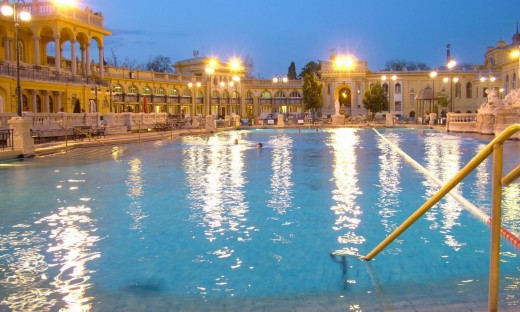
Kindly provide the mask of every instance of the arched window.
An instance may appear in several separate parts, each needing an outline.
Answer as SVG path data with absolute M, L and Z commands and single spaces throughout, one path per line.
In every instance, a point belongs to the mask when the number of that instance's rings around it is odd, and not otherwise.
M 278 91 L 276 92 L 274 97 L 277 98 L 285 98 L 285 93 L 282 91 Z
M 217 98 L 217 100 L 220 96 L 218 92 L 218 90 L 217 92 L 216 90 L 212 92 L 212 98 Z
M 461 97 L 461 84 L 460 82 L 456 82 L 455 87 L 455 97 L 458 99 L 462 98 Z
M 146 87 L 143 87 L 143 94 L 145 95 L 149 95 L 151 94 L 151 90 L 148 86 L 144 86 Z
M 177 89 L 173 88 L 174 89 L 170 89 L 169 94 L 169 96 L 176 97 L 180 96 L 179 95 L 179 91 Z
M 157 95 L 165 95 L 165 90 L 161 87 L 157 89 L 156 92 Z
M 184 89 L 182 93 L 182 96 L 185 97 L 191 97 L 192 95 L 191 91 L 188 89 Z
M 384 83 L 382 86 L 384 93 L 386 93 L 387 95 L 389 87 L 387 83 Z
M 512 80 L 512 89 L 511 87 L 512 91 L 514 89 L 516 89 L 516 83 L 517 77 L 516 73 L 513 73 Z
M 416 100 L 415 96 L 415 92 L 413 88 L 410 91 L 410 97 L 409 95 L 410 103 L 410 107 L 415 107 Z
M 222 98 L 226 99 L 229 98 L 229 94 L 228 91 L 224 90 L 222 93 Z
M 471 99 L 472 97 L 472 84 L 471 82 L 467 82 L 466 85 L 466 98 Z
M 262 92 L 261 97 L 262 98 L 271 98 L 271 93 L 267 91 L 263 91 L 265 92 Z
M 301 98 L 301 96 L 299 92 L 297 91 L 292 91 L 289 95 L 290 98 Z
M 237 91 L 233 91 L 231 95 L 232 98 L 234 99 L 238 99 L 239 97 L 239 95 Z
M 123 89 L 121 85 L 117 84 L 113 86 L 112 91 L 115 94 L 121 94 L 123 91 Z
M 247 99 L 252 99 L 253 97 L 253 93 L 251 91 L 247 91 L 246 96 Z
M 401 85 L 400 83 L 396 83 L 394 89 L 395 94 L 401 94 Z
M 133 85 L 131 85 L 128 89 L 128 94 L 137 94 L 137 88 Z

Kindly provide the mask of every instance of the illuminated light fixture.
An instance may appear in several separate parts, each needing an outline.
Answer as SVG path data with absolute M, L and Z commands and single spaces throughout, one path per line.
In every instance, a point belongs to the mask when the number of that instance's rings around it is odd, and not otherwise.
M 447 66 L 450 70 L 454 68 L 456 65 L 457 64 L 455 60 L 453 59 L 452 59 L 448 62 Z
M 341 56 L 337 56 L 334 61 L 334 65 L 336 69 L 344 69 L 349 70 L 355 67 L 355 60 L 354 56 L 350 55 L 339 55 Z
M 277 77 L 273 77 L 272 82 L 276 84 L 277 83 L 281 82 L 282 83 L 286 83 L 288 82 L 288 78 L 286 77 L 280 77 L 282 78 Z
M 54 3 L 59 6 L 66 6 L 75 7 L 76 5 L 76 1 L 74 0 L 53 0 Z
M 229 62 L 229 66 L 232 71 L 237 71 L 241 69 L 242 68 L 241 61 L 239 58 L 234 57 L 232 58 L 231 58 Z

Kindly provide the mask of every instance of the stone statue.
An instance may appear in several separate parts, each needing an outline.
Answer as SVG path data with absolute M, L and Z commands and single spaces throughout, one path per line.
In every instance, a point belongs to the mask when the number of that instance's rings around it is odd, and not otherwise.
M 485 113 L 492 114 L 494 113 L 504 105 L 502 101 L 496 94 L 496 90 L 493 88 L 486 90 L 487 96 L 487 103 L 483 103 L 478 111 L 478 113 L 485 114 Z
M 336 100 L 335 103 L 335 113 L 336 117 L 338 115 L 340 115 L 340 104 L 338 100 Z
M 520 108 L 520 89 L 515 89 L 511 91 L 505 96 L 504 101 L 503 101 L 506 107 L 519 108 Z

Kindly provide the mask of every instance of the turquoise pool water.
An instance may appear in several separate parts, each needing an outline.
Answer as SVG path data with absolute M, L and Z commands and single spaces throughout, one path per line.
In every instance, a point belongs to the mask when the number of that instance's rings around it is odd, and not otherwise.
M 450 197 L 443 200 L 371 262 L 330 254 L 337 250 L 365 255 L 440 188 L 411 166 L 371 129 L 297 130 L 247 130 L 219 133 L 211 137 L 183 137 L 177 140 L 90 149 L 76 149 L 67 154 L 1 164 L 0 169 L 1 192 L 0 249 L 0 310 L 11 310 L 178 311 L 358 311 L 451 310 L 455 307 L 486 310 L 489 257 L 489 228 Z M 407 130 L 379 130 L 441 180 L 448 180 L 487 143 L 489 138 L 458 136 L 433 131 Z M 502 309 L 514 311 L 520 307 L 520 251 L 503 240 L 501 260 L 500 305 Z M 456 190 L 489 215 L 491 161 L 487 161 Z M 504 191 L 504 225 L 516 235 L 520 235 L 520 186 L 516 182 Z M 519 141 L 506 143 L 505 172 L 518 165 Z M 255 149 L 257 141 L 265 144 L 262 150 Z

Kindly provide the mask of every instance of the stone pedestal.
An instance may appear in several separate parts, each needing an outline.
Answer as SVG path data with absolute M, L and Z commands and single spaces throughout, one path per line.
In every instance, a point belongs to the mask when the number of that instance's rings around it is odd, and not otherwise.
M 216 123 L 216 121 L 213 115 L 208 115 L 207 117 L 206 115 L 205 131 L 209 133 L 211 133 L 216 132 L 217 128 Z
M 435 113 L 430 113 L 429 116 L 429 126 L 433 126 L 435 123 L 436 118 L 437 120 L 437 114 Z
M 494 114 L 488 113 L 490 114 L 485 113 L 487 114 L 479 114 L 479 115 L 477 119 L 477 128 L 481 130 L 478 131 L 482 134 L 486 134 L 493 135 L 495 134 L 495 118 Z
M 240 116 L 238 115 L 234 115 L 233 118 L 233 125 L 236 127 L 240 127 L 241 125 L 240 120 Z
M 21 149 L 23 157 L 32 157 L 35 155 L 34 140 L 32 137 L 30 130 L 30 122 L 22 117 L 12 117 L 8 122 L 10 129 L 13 130 L 14 135 L 13 144 L 16 149 Z
M 388 127 L 393 127 L 395 126 L 395 122 L 394 115 L 389 113 L 387 114 L 386 115 L 386 121 L 385 126 Z
M 331 124 L 334 125 L 344 125 L 345 121 L 345 116 L 343 115 L 332 115 L 331 118 Z
M 285 123 L 284 116 L 283 114 L 279 114 L 277 117 L 277 127 L 285 127 Z
M 509 126 L 516 123 L 520 122 L 520 108 L 509 108 L 505 109 L 501 109 L 496 112 L 495 116 L 494 133 L 496 137 L 498 135 Z M 520 132 L 518 132 L 510 138 L 520 139 Z

